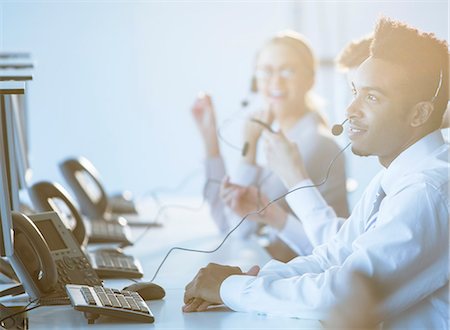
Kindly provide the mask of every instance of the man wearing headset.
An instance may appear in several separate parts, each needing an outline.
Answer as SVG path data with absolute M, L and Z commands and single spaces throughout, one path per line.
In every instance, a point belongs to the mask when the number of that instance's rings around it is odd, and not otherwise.
M 260 312 L 269 314 L 303 318 L 325 319 L 351 288 L 350 275 L 358 272 L 380 287 L 377 307 L 369 311 L 371 321 L 384 323 L 387 328 L 417 329 L 448 329 L 449 310 L 449 177 L 449 146 L 444 142 L 440 129 L 442 118 L 448 99 L 448 54 L 447 43 L 398 22 L 383 18 L 377 24 L 371 46 L 370 56 L 358 69 L 352 83 L 354 99 L 346 111 L 349 124 L 348 132 L 354 153 L 363 156 L 375 155 L 385 168 L 371 182 L 349 218 L 336 235 L 327 243 L 316 248 L 310 256 L 298 257 L 287 263 L 271 261 L 259 270 L 256 266 L 244 274 L 239 268 L 212 264 L 200 270 L 196 277 L 186 286 L 184 312 L 205 311 L 210 305 L 223 303 L 234 310 L 244 312 Z M 311 184 L 296 148 L 281 135 L 265 132 L 270 166 L 291 190 Z M 315 189 L 300 189 L 286 198 L 293 211 L 304 221 L 336 217 Z M 234 202 L 235 209 L 246 210 L 246 198 Z
M 342 71 L 346 72 L 350 75 L 354 73 L 361 63 L 365 61 L 370 55 L 370 47 L 372 40 L 372 36 L 370 35 L 355 41 L 353 41 L 347 45 L 337 57 L 336 61 L 338 68 Z M 449 106 L 447 106 L 447 109 L 444 114 L 441 126 L 441 129 L 447 129 L 443 133 L 448 143 L 448 136 L 450 124 L 450 115 Z M 450 64 L 450 53 L 448 59 Z M 449 91 L 450 94 L 450 88 Z

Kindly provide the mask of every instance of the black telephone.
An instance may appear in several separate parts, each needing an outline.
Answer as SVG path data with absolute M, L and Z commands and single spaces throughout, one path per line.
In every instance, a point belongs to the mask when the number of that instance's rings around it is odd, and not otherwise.
M 152 220 L 145 220 L 140 217 L 133 202 L 129 196 L 125 193 L 109 197 L 100 181 L 98 172 L 92 163 L 84 157 L 66 159 L 60 164 L 60 168 L 65 179 L 73 191 L 80 205 L 82 213 L 93 219 L 103 218 L 109 220 L 114 220 L 121 216 L 124 217 L 129 225 L 144 226 L 160 226 Z
M 62 186 L 56 183 L 44 182 L 34 184 L 29 190 L 31 198 L 36 209 L 40 211 L 55 211 L 67 215 L 57 206 L 57 202 L 62 202 L 64 207 L 69 208 L 67 216 L 72 216 L 75 221 L 75 225 L 72 230 L 80 245 L 85 246 L 87 240 L 91 243 L 119 243 L 124 246 L 132 244 L 131 236 L 131 232 L 128 226 L 120 222 L 106 221 L 102 219 L 98 219 L 84 223 L 81 215 L 76 208 L 74 203 L 69 195 Z
M 12 267 L 8 261 L 2 258 L 0 258 L 0 277 L 3 276 L 2 281 L 6 283 L 14 282 L 18 282 L 19 281 Z
M 40 303 L 45 305 L 64 304 L 70 304 L 65 288 L 65 284 L 102 285 L 102 283 L 84 255 L 72 234 L 65 226 L 56 212 L 48 212 L 26 216 L 18 212 L 12 212 L 14 235 L 14 253 L 9 259 L 15 271 L 31 301 L 39 299 Z
M 45 182 L 39 182 L 30 187 L 30 196 L 36 208 L 41 211 L 53 211 L 60 212 L 54 200 L 58 200 L 63 203 L 70 214 L 61 215 L 70 217 L 75 220 L 75 225 L 71 229 L 76 240 L 81 247 L 85 252 L 86 256 L 97 273 L 102 278 L 141 278 L 143 275 L 142 267 L 138 260 L 117 250 L 111 249 L 98 249 L 94 251 L 86 251 L 87 239 L 87 231 L 81 215 L 74 204 L 70 196 L 60 184 Z
M 137 212 L 133 202 L 123 196 L 119 196 L 108 198 L 105 190 L 99 179 L 99 173 L 90 161 L 83 157 L 68 159 L 60 163 L 60 168 L 64 177 L 73 191 L 80 204 L 82 213 L 93 219 L 104 217 L 107 213 L 116 214 L 136 214 Z

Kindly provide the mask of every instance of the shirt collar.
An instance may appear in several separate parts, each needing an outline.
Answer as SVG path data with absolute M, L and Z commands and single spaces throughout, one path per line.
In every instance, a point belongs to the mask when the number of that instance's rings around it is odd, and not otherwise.
M 381 180 L 381 186 L 386 194 L 389 194 L 389 190 L 393 187 L 398 178 L 412 172 L 423 159 L 445 143 L 440 130 L 436 130 L 422 138 L 402 152 L 389 166 L 385 171 Z

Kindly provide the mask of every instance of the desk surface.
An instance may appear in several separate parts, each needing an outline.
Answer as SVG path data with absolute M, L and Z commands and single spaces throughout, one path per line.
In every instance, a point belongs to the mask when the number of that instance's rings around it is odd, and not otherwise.
M 289 329 L 313 329 L 321 328 L 318 321 L 260 315 L 253 313 L 237 313 L 223 306 L 213 308 L 205 312 L 184 314 L 181 310 L 183 303 L 184 286 L 195 276 L 199 268 L 210 262 L 214 262 L 238 266 L 245 270 L 256 264 L 263 264 L 270 259 L 267 253 L 255 241 L 251 240 L 244 242 L 231 238 L 216 252 L 212 254 L 204 254 L 174 251 L 162 268 L 154 282 L 166 289 L 166 296 L 163 300 L 147 302 L 155 317 L 155 324 L 135 323 L 121 319 L 102 317 L 98 319 L 94 325 L 88 325 L 82 313 L 76 311 L 70 306 L 47 306 L 38 308 L 29 312 L 30 329 L 72 329 L 76 328 L 103 329 L 122 329 L 126 328 L 141 329 Z M 166 253 L 174 245 L 178 246 L 210 250 L 215 248 L 222 240 L 210 218 L 206 206 L 201 211 L 196 212 L 180 209 L 169 210 L 161 219 L 164 225 L 160 228 L 151 228 L 145 237 L 135 245 L 126 249 L 126 252 L 132 254 L 140 260 L 144 268 L 145 280 L 149 280 Z M 126 285 L 130 284 L 130 280 L 105 280 L 105 287 L 122 288 Z M 142 232 L 142 228 L 134 228 L 135 237 Z M 193 201 L 191 205 L 200 205 L 199 201 Z M 24 301 L 25 296 L 15 298 Z

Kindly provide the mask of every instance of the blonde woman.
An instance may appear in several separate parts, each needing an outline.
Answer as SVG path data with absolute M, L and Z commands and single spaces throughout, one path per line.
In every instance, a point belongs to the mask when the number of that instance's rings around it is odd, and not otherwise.
M 315 184 L 322 182 L 331 161 L 338 153 L 340 148 L 332 137 L 312 98 L 312 89 L 315 81 L 316 61 L 314 54 L 302 35 L 290 31 L 278 34 L 266 42 L 256 55 L 252 87 L 263 101 L 264 105 L 260 112 L 251 114 L 244 128 L 244 140 L 246 151 L 236 172 L 232 175 L 233 183 L 229 182 L 223 159 L 220 151 L 213 104 L 209 95 L 201 95 L 192 106 L 192 113 L 203 139 L 206 152 L 206 175 L 209 180 L 223 180 L 222 185 L 208 184 L 206 196 L 210 206 L 212 216 L 221 231 L 225 233 L 232 229 L 244 215 L 237 210 L 233 210 L 233 205 L 226 205 L 227 201 L 236 199 L 236 184 L 246 187 L 258 196 L 259 203 L 255 203 L 255 211 L 264 203 L 281 195 L 287 191 L 280 178 L 263 165 L 256 162 L 259 142 L 264 126 L 251 120 L 255 118 L 282 131 L 288 139 L 299 146 L 308 172 Z M 273 233 L 293 250 L 295 255 L 308 255 L 315 246 L 325 242 L 331 233 L 335 234 L 343 221 L 318 226 L 307 225 L 293 215 L 284 201 L 273 205 L 261 216 L 252 216 L 239 227 L 235 234 L 245 237 L 255 232 L 261 224 L 269 225 L 273 229 Z M 341 156 L 335 163 L 327 182 L 319 187 L 319 191 L 340 217 L 348 217 L 348 212 L 345 183 L 345 159 Z M 278 247 L 269 250 L 274 257 L 282 260 L 290 258 L 284 249 L 280 252 L 280 244 L 274 243 Z M 284 216 L 279 219 L 279 211 L 283 211 Z

